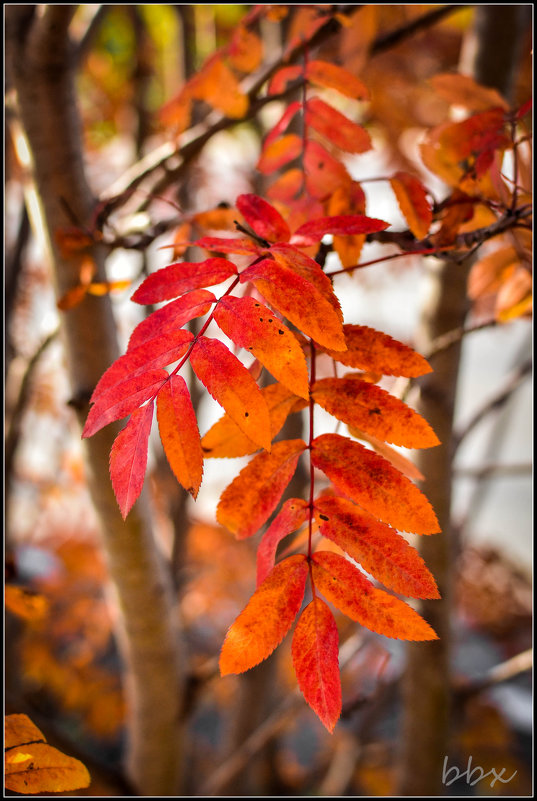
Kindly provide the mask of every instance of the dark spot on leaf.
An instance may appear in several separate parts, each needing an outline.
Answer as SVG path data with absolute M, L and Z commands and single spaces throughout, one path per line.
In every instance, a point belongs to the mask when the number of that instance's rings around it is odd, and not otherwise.
M 377 407 L 373 408 L 368 410 L 370 411 L 368 412 L 370 415 L 375 414 L 381 415 L 381 410 Z
M 261 318 L 259 318 L 260 322 L 263 322 L 263 318 L 259 317 Z
M 281 329 L 279 329 L 278 332 L 281 336 L 282 335 L 284 334 L 284 331 Z
M 245 412 L 244 415 L 245 417 L 249 417 L 249 413 L 247 412 Z
M 271 323 L 273 322 L 272 318 L 270 318 L 269 317 L 268 322 Z
M 329 517 L 323 514 L 320 514 L 319 516 L 321 520 L 328 521 L 329 519 Z

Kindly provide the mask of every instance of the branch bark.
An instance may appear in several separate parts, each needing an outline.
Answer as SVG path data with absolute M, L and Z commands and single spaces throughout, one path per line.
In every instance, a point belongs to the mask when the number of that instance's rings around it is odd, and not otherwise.
M 147 505 L 142 501 L 126 523 L 122 522 L 108 476 L 108 455 L 116 431 L 110 427 L 85 443 L 91 493 L 102 528 L 103 542 L 122 621 L 118 638 L 127 669 L 128 721 L 128 775 L 142 794 L 159 796 L 180 793 L 181 745 L 180 711 L 183 685 L 183 666 L 171 586 L 151 530 Z M 48 238 L 58 296 L 77 283 L 80 264 L 77 257 L 67 257 L 55 239 L 57 230 L 69 224 L 65 211 L 66 205 L 83 224 L 89 221 L 94 201 L 84 171 L 81 131 L 74 85 L 74 49 L 69 37 L 69 26 L 77 6 L 64 5 L 39 7 L 10 5 L 6 11 L 6 58 L 17 95 L 18 109 L 33 159 L 34 175 Z M 89 298 L 62 317 L 62 329 L 75 408 L 81 424 L 87 414 L 89 395 L 103 372 L 118 356 L 115 324 L 109 297 Z M 99 281 L 105 278 L 104 254 L 96 249 L 93 254 Z

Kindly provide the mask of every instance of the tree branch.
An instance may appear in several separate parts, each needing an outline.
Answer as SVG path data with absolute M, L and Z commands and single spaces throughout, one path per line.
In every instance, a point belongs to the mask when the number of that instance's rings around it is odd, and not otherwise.
M 454 433 L 453 440 L 454 453 L 463 440 L 486 416 L 502 407 L 519 387 L 532 370 L 532 364 L 531 360 L 526 360 L 508 377 L 505 383 L 473 416 L 466 424 L 466 425 Z
M 197 126 L 190 130 L 190 139 L 179 148 L 175 142 L 166 143 L 135 164 L 101 196 L 102 206 L 99 216 L 100 224 L 104 224 L 111 213 L 125 202 L 142 182 L 161 169 L 164 173 L 150 189 L 151 194 L 159 193 L 182 178 L 190 163 L 214 135 L 237 124 L 238 120 L 227 117 L 222 117 L 212 122 L 210 114 L 205 127 Z M 318 46 L 341 28 L 341 23 L 332 17 L 308 41 L 296 46 L 287 57 L 282 56 L 266 69 L 248 89 L 249 109 L 239 122 L 244 122 L 254 117 L 266 104 L 279 100 L 284 100 L 294 92 L 301 82 L 294 82 L 278 95 L 258 97 L 260 90 L 277 70 L 298 60 L 306 48 L 311 49 Z M 451 5 L 436 9 L 386 35 L 377 38 L 372 44 L 370 54 L 375 55 L 382 52 L 461 8 L 461 6 Z M 344 5 L 336 8 L 339 13 L 349 15 L 357 10 L 358 6 Z

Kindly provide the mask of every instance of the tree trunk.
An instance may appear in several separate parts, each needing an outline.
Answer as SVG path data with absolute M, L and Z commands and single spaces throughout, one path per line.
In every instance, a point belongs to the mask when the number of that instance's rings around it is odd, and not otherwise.
M 119 606 L 121 623 L 118 639 L 125 663 L 128 716 L 128 776 L 141 795 L 175 795 L 181 791 L 181 703 L 183 688 L 183 670 L 176 611 L 169 579 L 151 530 L 147 505 L 141 498 L 125 524 L 117 507 L 108 472 L 109 451 L 117 430 L 110 426 L 86 442 L 86 455 L 91 493 L 100 523 L 109 570 Z M 47 235 L 58 296 L 79 282 L 80 257 L 63 252 L 55 238 L 59 229 L 71 226 L 73 219 L 86 226 L 90 221 L 93 202 L 84 171 L 81 127 L 77 109 L 69 25 L 77 6 L 38 6 L 10 5 L 6 14 L 6 63 L 17 94 L 18 109 L 33 161 L 34 177 L 40 199 L 42 220 Z M 62 315 L 63 336 L 73 395 L 72 403 L 82 424 L 87 414 L 89 396 L 103 372 L 118 356 L 115 324 L 109 298 L 86 297 L 80 305 Z M 96 264 L 98 280 L 104 280 L 104 254 L 96 250 L 92 254 Z
M 461 347 L 460 342 L 430 359 L 434 371 L 419 382 L 420 395 L 417 409 L 433 427 L 442 444 L 435 448 L 418 453 L 417 465 L 426 478 L 422 488 L 436 511 L 442 531 L 440 535 L 420 538 L 419 551 L 438 582 L 442 600 L 421 602 L 419 611 L 434 628 L 440 639 L 431 643 L 408 643 L 406 669 L 403 682 L 403 716 L 401 728 L 397 795 L 432 796 L 443 794 L 442 775 L 444 758 L 448 754 L 451 695 L 450 690 L 450 670 L 453 556 L 451 532 L 451 483 L 453 444 L 453 420 Z M 460 72 L 472 75 L 478 82 L 497 89 L 508 98 L 518 57 L 525 16 L 524 7 L 514 6 L 480 6 L 476 7 L 474 28 L 469 32 L 461 57 Z M 424 310 L 417 346 L 425 351 L 436 337 L 463 325 L 467 308 L 466 280 L 470 264 L 458 265 L 448 262 L 431 269 L 429 302 Z

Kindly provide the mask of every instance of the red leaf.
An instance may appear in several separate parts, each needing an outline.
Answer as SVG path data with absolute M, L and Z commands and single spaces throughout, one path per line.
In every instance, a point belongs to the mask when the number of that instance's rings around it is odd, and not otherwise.
M 322 535 L 339 545 L 352 559 L 361 564 L 364 569 L 387 587 L 407 596 L 419 598 L 440 598 L 434 579 L 416 549 L 410 546 L 405 539 L 389 526 L 380 522 L 349 500 L 339 497 L 317 498 L 314 505 L 316 518 Z
M 362 153 L 372 149 L 372 143 L 368 132 L 360 125 L 350 120 L 334 108 L 318 98 L 311 98 L 307 103 L 305 119 L 307 123 L 336 146 L 349 153 Z
M 308 564 L 305 555 L 294 555 L 278 564 L 252 596 L 250 600 L 228 631 L 220 655 L 220 671 L 222 676 L 233 673 L 241 673 L 253 667 L 268 657 L 280 643 L 290 628 L 301 606 L 308 574 Z
M 222 418 L 215 423 L 204 436 L 202 440 L 202 448 L 206 458 L 225 457 L 233 458 L 252 454 L 259 450 L 259 445 L 249 439 L 226 413 Z M 267 404 L 270 418 L 272 440 L 278 434 L 290 413 L 301 410 L 307 403 L 292 393 L 279 382 L 260 389 Z
M 312 556 L 312 574 L 314 583 L 317 589 L 321 593 L 342 612 L 352 619 L 371 630 L 388 637 L 412 641 L 435 640 L 438 636 L 426 621 L 405 602 L 374 586 L 366 577 L 345 558 L 333 553 L 318 551 Z
M 251 536 L 263 525 L 276 507 L 296 468 L 300 454 L 305 450 L 306 444 L 300 439 L 280 441 L 274 444 L 270 453 L 262 452 L 255 456 L 223 492 L 217 508 L 217 521 L 241 539 Z
M 380 220 L 360 215 L 340 215 L 331 217 L 324 217 L 309 221 L 298 228 L 293 235 L 292 244 L 303 246 L 308 246 L 320 241 L 326 234 L 348 235 L 365 234 L 385 230 L 390 224 Z
M 300 101 L 294 101 L 289 104 L 279 121 L 272 128 L 266 136 L 263 145 L 264 148 L 268 147 L 273 142 L 285 131 L 293 117 L 301 109 L 302 105 Z
M 325 378 L 315 383 L 312 393 L 315 402 L 342 422 L 360 429 L 390 443 L 409 448 L 425 448 L 438 445 L 439 441 L 431 427 L 422 417 L 403 402 L 379 387 L 361 380 L 357 377 L 346 377 L 342 378 Z
M 334 348 L 345 347 L 342 326 L 340 318 L 329 301 L 323 296 L 311 282 L 270 258 L 248 266 L 241 274 L 241 282 L 252 281 L 260 293 L 270 304 L 284 315 L 295 325 L 307 335 L 326 347 Z
M 192 290 L 218 284 L 237 274 L 237 268 L 233 263 L 226 259 L 214 257 L 201 262 L 185 262 L 175 263 L 161 269 L 150 275 L 145 279 L 132 296 L 132 300 L 141 304 L 152 304 L 178 297 Z
M 421 181 L 405 172 L 397 172 L 389 181 L 397 199 L 400 209 L 406 220 L 411 231 L 418 240 L 426 237 L 432 222 L 433 217 L 431 205 L 427 198 L 427 192 Z
M 119 434 L 114 441 L 110 454 L 110 474 L 113 487 L 123 519 L 125 519 L 141 491 L 144 481 L 147 462 L 148 440 L 152 424 L 154 401 L 150 401 L 147 405 L 134 411 L 127 425 Z
M 181 329 L 159 335 L 130 350 L 125 354 L 117 359 L 105 372 L 99 381 L 90 400 L 92 402 L 105 392 L 111 389 L 117 384 L 141 372 L 163 367 L 181 358 L 186 352 L 194 336 L 189 332 Z
M 346 96 L 357 99 L 364 100 L 369 99 L 369 92 L 365 85 L 349 71 L 330 62 L 318 60 L 310 60 L 306 67 L 306 76 L 310 81 L 323 87 L 335 89 Z
M 157 400 L 157 417 L 160 436 L 167 459 L 174 474 L 179 482 L 195 499 L 197 495 L 201 484 L 203 471 L 203 456 L 196 416 L 186 384 L 183 378 L 174 374 L 158 393 Z
M 93 435 L 102 428 L 112 422 L 126 416 L 159 391 L 164 382 L 168 380 L 168 372 L 162 370 L 150 370 L 119 383 L 100 395 L 90 410 L 82 434 L 83 439 Z
M 302 76 L 302 66 L 287 66 L 278 70 L 270 80 L 267 95 L 280 94 L 287 87 L 288 83 L 296 80 Z
M 305 358 L 301 347 L 293 333 L 265 306 L 250 297 L 239 298 L 231 296 L 220 298 L 213 317 L 221 329 L 234 343 L 250 351 L 271 373 L 279 381 L 300 397 L 309 399 L 308 372 Z
M 337 626 L 333 614 L 325 603 L 319 597 L 314 597 L 299 617 L 293 636 L 292 647 L 293 665 L 300 689 L 305 699 L 327 729 L 332 732 L 341 714 L 342 699 L 339 669 L 339 642 Z
M 332 351 L 327 351 L 331 357 L 345 365 L 354 368 L 389 375 L 415 377 L 431 372 L 432 368 L 424 358 L 409 347 L 394 339 L 388 335 L 365 326 L 355 325 L 343 325 L 347 350 L 342 352 Z
M 350 185 L 351 179 L 349 174 L 343 164 L 332 156 L 328 152 L 320 143 L 313 140 L 308 140 L 304 155 L 304 166 L 306 173 L 306 186 L 308 191 L 314 198 L 323 200 L 327 198 L 341 186 Z
M 438 522 L 430 503 L 417 487 L 382 457 L 345 437 L 335 434 L 325 434 L 316 438 L 312 443 L 311 458 L 314 466 L 322 470 L 341 492 L 380 519 L 398 529 L 419 534 L 431 534 L 439 532 Z
M 128 347 L 129 351 L 155 337 L 168 331 L 181 327 L 186 323 L 196 317 L 205 315 L 216 300 L 215 296 L 206 289 L 195 290 L 151 313 L 135 327 L 129 340 Z
M 276 140 L 272 141 L 264 145 L 257 166 L 257 170 L 263 174 L 269 174 L 296 158 L 302 153 L 303 141 L 301 137 L 293 133 L 289 133 Z
M 288 225 L 280 214 L 275 208 L 262 198 L 253 194 L 243 194 L 238 196 L 236 202 L 236 206 L 252 229 L 261 238 L 269 242 L 288 241 L 290 237 L 290 231 Z
M 218 340 L 200 336 L 194 346 L 190 356 L 191 367 L 209 392 L 247 436 L 265 449 L 270 450 L 271 440 L 270 419 L 266 403 L 255 381 L 245 367 L 228 349 L 223 343 Z
M 263 582 L 274 566 L 277 548 L 283 538 L 297 529 L 308 519 L 308 503 L 303 499 L 291 498 L 284 503 L 280 511 L 264 534 L 259 544 L 257 552 L 257 587 Z
M 206 250 L 224 253 L 230 253 L 242 255 L 258 255 L 261 251 L 258 245 L 249 239 L 228 237 L 228 238 L 205 236 L 189 244 L 194 245 Z

